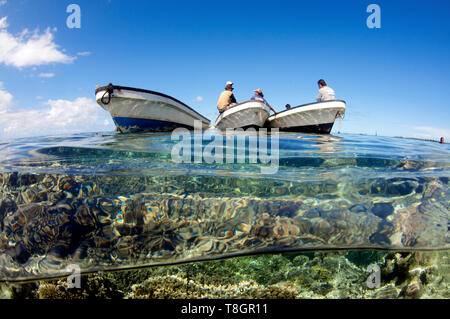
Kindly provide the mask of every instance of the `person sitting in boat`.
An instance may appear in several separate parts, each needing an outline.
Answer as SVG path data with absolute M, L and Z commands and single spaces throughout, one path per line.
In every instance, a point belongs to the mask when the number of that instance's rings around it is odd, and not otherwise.
M 320 79 L 318 82 L 319 89 L 319 93 L 317 98 L 317 102 L 332 100 L 335 100 L 335 93 L 333 89 L 327 86 L 327 84 L 324 79 Z
M 264 97 L 263 93 L 261 89 L 257 89 L 255 90 L 254 91 L 255 95 L 250 99 L 253 100 L 258 100 L 264 102 L 276 115 L 277 113 L 268 103 L 264 98 Z
M 233 87 L 233 83 L 231 82 L 227 82 L 226 85 L 225 89 L 221 94 L 218 101 L 217 106 L 219 113 L 223 113 L 223 112 L 237 104 L 236 98 L 235 97 L 233 93 L 234 88 Z

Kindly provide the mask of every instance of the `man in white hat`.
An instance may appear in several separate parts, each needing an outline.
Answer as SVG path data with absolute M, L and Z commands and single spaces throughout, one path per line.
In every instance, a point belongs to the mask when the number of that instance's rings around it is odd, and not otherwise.
M 221 94 L 218 101 L 217 106 L 219 113 L 222 113 L 237 103 L 237 102 L 233 94 L 233 90 L 235 89 L 231 86 L 233 86 L 233 82 L 227 81 L 225 89 Z
M 277 113 L 268 103 L 264 98 L 264 97 L 263 93 L 261 89 L 256 89 L 255 91 L 254 89 L 255 95 L 250 99 L 253 100 L 258 100 L 264 102 L 276 115 Z

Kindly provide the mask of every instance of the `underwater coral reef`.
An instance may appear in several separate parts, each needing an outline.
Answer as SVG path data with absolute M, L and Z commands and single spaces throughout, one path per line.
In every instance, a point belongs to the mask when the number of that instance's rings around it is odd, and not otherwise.
M 404 253 L 369 251 L 341 251 L 339 252 L 327 252 L 276 254 L 232 258 L 223 260 L 191 263 L 173 266 L 156 267 L 144 269 L 82 275 L 80 288 L 70 288 L 66 278 L 21 284 L 1 283 L 1 298 L 30 299 L 184 299 L 188 298 L 241 299 L 336 299 L 351 298 L 379 299 L 450 298 L 450 252 L 426 252 Z M 371 264 L 378 264 L 380 271 L 380 287 L 368 288 L 367 279 L 371 274 L 367 266 Z

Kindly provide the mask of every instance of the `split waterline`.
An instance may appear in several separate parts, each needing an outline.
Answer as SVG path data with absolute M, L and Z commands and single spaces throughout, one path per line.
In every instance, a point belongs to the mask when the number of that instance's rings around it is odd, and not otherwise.
M 448 145 L 416 140 L 355 135 L 279 134 L 278 171 L 274 174 L 262 174 L 260 162 L 235 162 L 173 161 L 172 150 L 177 144 L 169 134 L 119 134 L 105 133 L 9 140 L 0 142 L 0 281 L 34 280 L 64 276 L 69 265 L 77 265 L 82 273 L 184 263 L 246 255 L 307 251 L 370 249 L 392 251 L 415 251 L 446 250 L 450 249 L 449 226 L 450 192 L 448 186 L 450 174 L 450 150 Z M 237 152 L 252 145 L 248 137 L 234 136 Z M 207 146 L 207 142 L 199 148 L 194 145 L 195 133 L 192 138 L 192 158 Z

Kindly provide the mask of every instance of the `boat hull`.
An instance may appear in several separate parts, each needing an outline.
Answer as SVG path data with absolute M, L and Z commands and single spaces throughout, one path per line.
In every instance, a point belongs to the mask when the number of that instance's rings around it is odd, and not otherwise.
M 124 133 L 145 131 L 152 132 L 168 132 L 180 127 L 191 129 L 195 128 L 195 121 L 199 121 L 203 130 L 209 127 L 210 121 L 183 103 L 167 95 L 158 92 L 126 87 L 113 86 L 108 93 L 108 87 L 100 88 L 96 90 L 96 102 L 103 108 L 109 112 L 118 130 Z
M 236 105 L 222 113 L 217 119 L 216 123 L 216 127 L 221 130 L 229 128 L 233 129 L 238 128 L 259 127 L 263 127 L 266 121 L 270 114 L 270 110 L 267 105 L 262 102 L 258 101 L 247 101 Z
M 163 121 L 147 119 L 136 118 L 122 117 L 112 117 L 114 122 L 119 131 L 125 133 L 148 132 L 170 132 L 176 129 L 182 127 L 191 130 L 195 127 L 178 123 Z
M 314 103 L 298 106 L 269 117 L 266 126 L 273 128 L 277 128 L 281 131 L 299 132 L 314 133 L 329 134 L 333 127 L 336 118 L 345 114 L 346 106 L 346 102 L 339 100 L 333 100 Z

